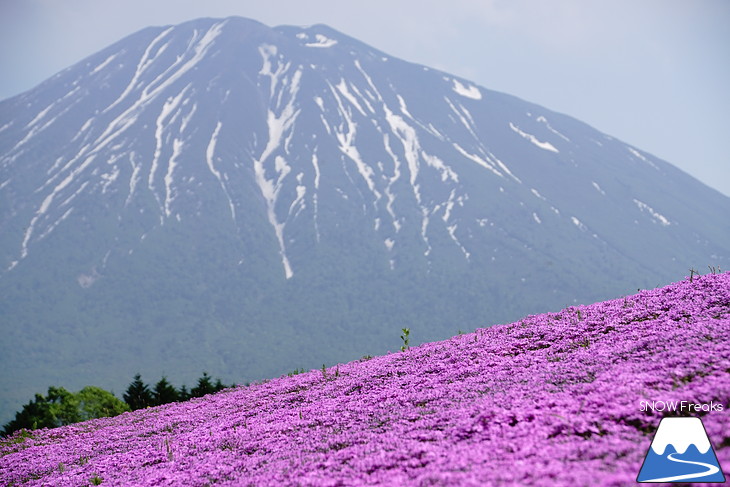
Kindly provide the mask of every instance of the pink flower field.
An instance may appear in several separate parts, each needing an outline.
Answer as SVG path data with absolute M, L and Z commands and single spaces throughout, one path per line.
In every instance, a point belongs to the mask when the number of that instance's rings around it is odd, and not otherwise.
M 528 317 L 508 325 L 499 325 L 399 352 L 231 389 L 205 397 L 55 429 L 20 432 L 0 441 L 0 485 L 34 486 L 136 485 L 153 486 L 231 486 L 460 485 L 633 486 L 661 416 L 700 415 L 727 479 L 730 460 L 730 273 L 700 276 L 619 299 Z M 675 412 L 642 411 L 642 401 L 686 401 L 683 405 L 698 404 Z M 417 335 L 418 324 L 409 324 Z

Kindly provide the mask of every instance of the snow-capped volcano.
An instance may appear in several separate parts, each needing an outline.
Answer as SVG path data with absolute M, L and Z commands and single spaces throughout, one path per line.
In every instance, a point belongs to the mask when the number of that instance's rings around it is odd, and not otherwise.
M 452 323 L 476 326 L 579 302 L 589 302 L 678 279 L 690 266 L 728 266 L 730 200 L 662 161 L 568 117 L 436 70 L 399 60 L 324 26 L 270 28 L 245 18 L 195 20 L 180 25 L 144 29 L 67 69 L 28 92 L 0 103 L 0 289 L 2 293 L 4 390 L 12 391 L 12 405 L 53 382 L 107 383 L 120 387 L 136 370 L 153 374 L 174 370 L 193 377 L 203 367 L 237 380 L 273 375 L 297 367 L 395 349 L 399 327 L 410 325 L 419 340 L 453 335 Z M 57 343 L 60 353 L 48 353 L 49 343 Z

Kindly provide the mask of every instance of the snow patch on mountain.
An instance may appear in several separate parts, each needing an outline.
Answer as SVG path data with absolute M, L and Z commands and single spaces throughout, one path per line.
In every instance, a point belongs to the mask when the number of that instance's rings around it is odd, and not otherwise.
M 104 173 L 100 177 L 102 181 L 102 194 L 106 194 L 109 189 L 116 181 L 120 174 L 120 168 L 116 165 L 112 165 L 110 172 Z M 116 163 L 116 158 L 112 160 Z
M 170 97 L 166 100 L 158 117 L 155 123 L 155 149 L 150 171 L 148 178 L 148 187 L 153 194 L 157 202 L 164 214 L 169 215 L 167 204 L 163 205 L 160 197 L 156 191 L 155 179 L 163 149 L 167 148 L 169 137 L 164 139 L 164 134 L 167 128 L 169 135 L 170 126 L 173 120 L 179 115 L 178 108 L 189 87 L 189 84 L 174 97 Z M 172 169 L 168 168 L 165 182 L 166 192 L 168 196 L 170 189 L 166 178 L 171 177 Z M 174 165 L 175 154 L 174 153 L 167 165 Z M 175 137 L 175 141 L 179 140 Z M 173 146 L 173 153 L 175 149 Z
M 585 225 L 576 217 L 575 216 L 571 216 L 571 220 L 573 224 L 579 228 L 580 230 L 585 231 L 587 230 Z
M 538 192 L 539 191 L 531 187 L 531 193 L 535 196 L 543 201 L 547 201 L 545 197 Z
M 599 184 L 594 181 L 592 181 L 592 185 L 600 194 L 605 196 L 606 194 L 604 190 L 599 186 Z
M 474 85 L 466 85 L 455 79 L 453 79 L 453 88 L 452 86 L 453 91 L 462 96 L 472 99 L 477 100 L 481 100 L 482 96 L 479 88 Z
M 557 153 L 559 152 L 551 143 L 539 141 L 534 135 L 527 133 L 523 131 L 517 126 L 510 121 L 509 125 L 512 130 L 539 148 L 548 151 Z
M 347 84 L 344 79 L 341 79 L 339 83 L 335 87 L 339 93 L 343 96 L 364 116 L 366 116 L 366 112 L 361 106 L 357 99 L 349 90 Z M 342 110 L 342 103 L 339 104 Z
M 627 146 L 628 151 L 635 157 L 646 163 L 655 169 L 659 169 L 656 164 L 655 164 L 638 151 L 635 149 L 629 146 Z
M 278 50 L 276 46 L 266 44 L 259 47 L 259 52 L 262 58 L 262 66 L 258 75 L 268 78 L 270 107 L 267 113 L 268 141 L 266 146 L 259 157 L 254 159 L 254 168 L 255 178 L 266 203 L 268 219 L 274 230 L 278 242 L 286 279 L 290 279 L 294 274 L 287 254 L 284 236 L 285 221 L 280 221 L 276 213 L 276 205 L 284 180 L 291 170 L 285 158 L 279 155 L 275 156 L 272 164 L 271 157 L 275 151 L 282 148 L 284 134 L 292 130 L 294 124 L 301 110 L 294 107 L 303 71 L 301 67 L 297 68 L 291 77 L 286 77 L 292 63 L 280 63 L 277 56 Z M 267 176 L 267 171 L 272 169 L 276 176 L 270 180 Z
M 21 253 L 20 258 L 12 263 L 8 270 L 13 269 L 21 259 L 22 260 L 28 256 L 30 241 L 37 229 L 37 225 L 41 224 L 47 220 L 47 213 L 53 202 L 68 187 L 72 184 L 77 177 L 89 167 L 96 157 L 92 155 L 85 158 L 84 162 L 71 171 L 61 182 L 54 187 L 50 194 L 46 196 L 25 230 L 21 245 Z M 67 205 L 80 191 L 80 190 L 78 190 L 65 200 Z M 82 154 L 78 154 L 69 164 L 70 165 L 82 157 Z M 41 234 L 39 240 L 48 235 L 49 231 Z M 85 187 L 86 183 L 82 184 L 81 190 Z
M 172 201 L 174 200 L 176 189 L 173 185 L 173 173 L 178 163 L 178 157 L 182 154 L 184 144 L 183 140 L 177 138 L 173 138 L 173 153 L 169 159 L 167 172 L 164 178 L 165 188 L 165 197 L 164 208 L 165 216 L 169 218 L 172 212 L 171 207 Z M 232 217 L 235 222 L 235 210 L 229 195 L 229 202 L 232 213 Z M 224 191 L 227 195 L 227 191 L 224 187 Z
M 453 143 L 453 147 L 461 154 L 465 157 L 481 166 L 490 171 L 501 178 L 505 176 L 500 172 L 491 164 L 485 160 L 475 155 L 468 152 L 459 145 L 457 143 Z
M 474 139 L 478 139 L 478 137 L 474 131 L 474 123 L 473 119 L 468 111 L 462 106 L 457 107 L 448 97 L 444 97 L 444 99 L 462 124 L 469 132 Z
M 209 141 L 206 151 L 206 162 L 210 171 L 216 178 L 226 196 L 228 202 L 232 220 L 235 222 L 236 218 L 235 206 L 228 190 L 224 175 L 215 166 L 215 154 L 216 146 L 222 125 L 221 121 L 218 121 Z
M 100 64 L 95 67 L 91 72 L 92 75 L 102 70 L 111 63 L 114 59 L 118 57 L 120 53 L 115 53 L 111 55 L 108 58 Z
M 537 122 L 542 123 L 545 125 L 548 130 L 561 138 L 567 142 L 570 142 L 570 139 L 558 131 L 553 128 L 548 121 L 544 116 L 539 116 L 536 120 Z
M 420 165 L 419 157 L 420 145 L 416 134 L 416 130 L 411 126 L 400 116 L 395 114 L 385 105 L 386 120 L 389 124 L 393 134 L 401 143 L 410 177 L 409 180 L 414 196 L 421 213 L 421 237 L 427 247 L 425 255 L 429 254 L 431 250 L 431 246 L 426 233 L 429 222 L 428 209 L 423 205 L 420 187 L 418 180 Z M 391 147 L 391 154 L 395 154 Z
M 633 201 L 642 212 L 648 212 L 651 216 L 653 220 L 663 226 L 667 226 L 671 225 L 670 220 L 663 215 L 654 210 L 651 206 L 637 199 L 633 199 Z
M 334 128 L 335 135 L 338 142 L 340 151 L 355 163 L 360 175 L 366 183 L 369 190 L 375 197 L 375 204 L 381 198 L 381 194 L 376 187 L 374 179 L 374 171 L 362 158 L 355 142 L 357 130 L 357 125 L 349 108 L 345 106 L 339 94 L 343 96 L 364 115 L 366 114 L 346 87 L 343 80 L 336 88 L 329 85 L 332 93 L 338 105 L 339 111 L 345 123 L 342 129 Z
M 334 46 L 339 42 L 337 40 L 329 38 L 322 34 L 315 34 L 315 40 L 310 42 L 305 43 L 305 47 L 322 48 L 328 48 Z M 309 35 L 302 33 L 297 35 L 298 38 L 305 40 L 309 40 Z
M 110 111 L 123 101 L 134 89 L 137 85 L 141 77 L 144 72 L 154 60 L 154 57 L 150 57 L 151 52 L 160 40 L 166 37 L 173 29 L 173 27 L 169 27 L 154 38 L 147 47 L 138 63 L 131 81 L 127 85 L 124 90 L 115 101 L 110 104 L 102 113 L 106 113 Z

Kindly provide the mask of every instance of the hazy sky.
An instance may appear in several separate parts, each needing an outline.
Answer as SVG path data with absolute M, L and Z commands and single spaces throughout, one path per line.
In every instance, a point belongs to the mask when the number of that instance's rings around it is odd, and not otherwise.
M 271 26 L 324 23 L 392 55 L 466 77 L 487 88 L 509 93 L 577 118 L 606 133 L 663 158 L 725 194 L 730 195 L 730 7 L 729 0 L 370 0 L 366 1 L 323 0 L 0 0 L 0 100 L 31 88 L 51 75 L 129 34 L 146 26 L 174 24 L 195 18 L 237 15 L 252 18 Z

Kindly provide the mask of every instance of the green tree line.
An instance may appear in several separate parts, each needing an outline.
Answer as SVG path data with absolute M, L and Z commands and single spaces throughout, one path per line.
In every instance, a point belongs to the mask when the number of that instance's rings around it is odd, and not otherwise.
M 217 392 L 229 386 L 224 385 L 220 379 L 213 380 L 205 371 L 197 382 L 196 386 L 188 390 L 185 385 L 175 388 L 164 375 L 152 388 L 143 382 L 140 374 L 136 374 L 123 395 L 123 401 L 115 397 L 113 393 L 94 386 L 88 386 L 73 394 L 62 387 L 49 387 L 47 395 L 38 394 L 17 412 L 14 419 L 4 425 L 2 434 L 8 436 L 21 429 L 53 428 L 97 418 L 115 416 L 124 412 L 175 402 L 185 401 L 194 397 L 200 397 Z

